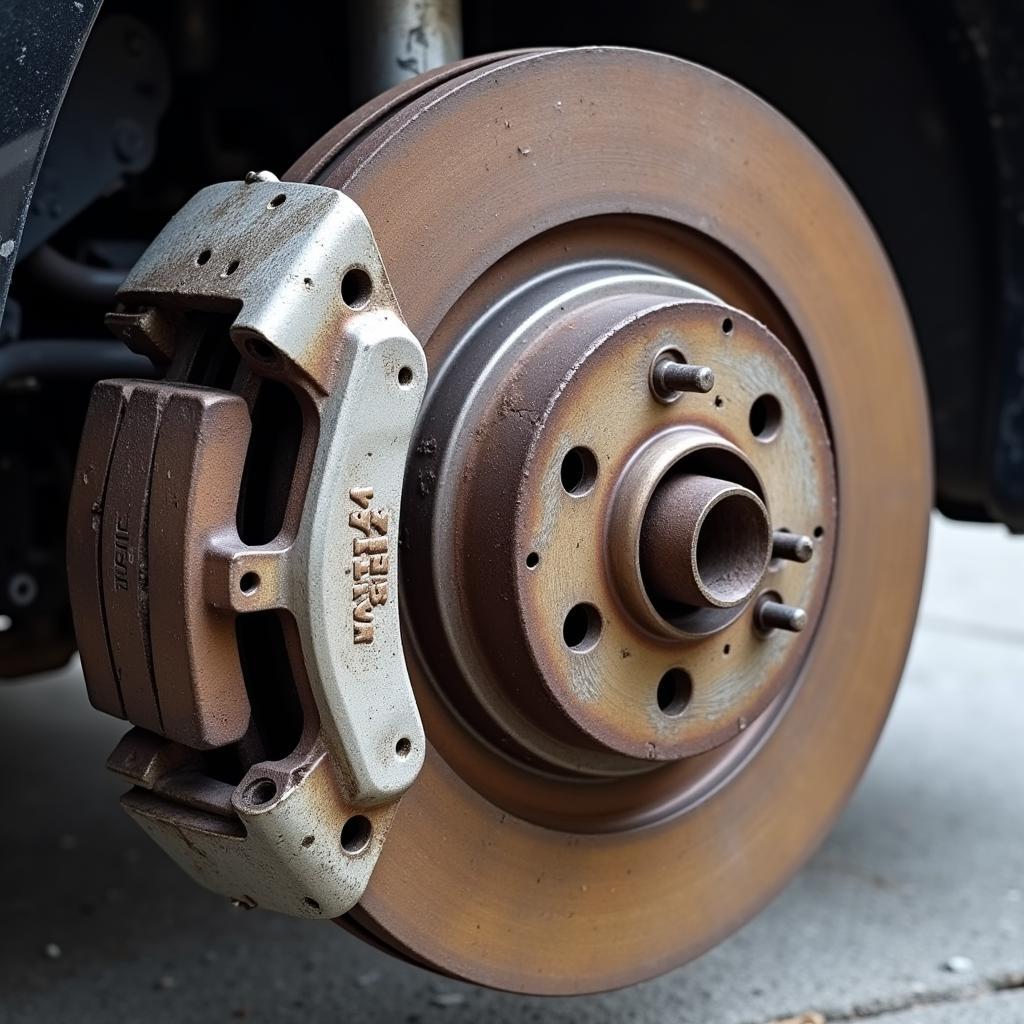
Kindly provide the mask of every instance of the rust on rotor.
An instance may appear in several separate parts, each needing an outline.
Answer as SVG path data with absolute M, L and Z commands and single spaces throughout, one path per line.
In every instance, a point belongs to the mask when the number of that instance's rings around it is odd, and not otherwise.
M 625 50 L 591 49 L 479 57 L 405 83 L 350 116 L 296 164 L 291 173 L 345 191 L 365 212 L 409 328 L 425 342 L 431 382 L 405 473 L 401 533 L 402 639 L 430 749 L 420 776 L 400 805 L 361 904 L 340 922 L 380 947 L 448 974 L 517 991 L 570 993 L 624 985 L 691 959 L 751 916 L 795 872 L 838 812 L 871 751 L 902 669 L 920 587 L 931 485 L 926 414 L 915 348 L 898 290 L 871 228 L 825 160 L 778 114 L 730 81 L 673 58 Z M 173 355 L 167 384 L 109 383 L 97 389 L 80 460 L 68 545 L 78 628 L 93 703 L 177 742 L 134 731 L 119 748 L 115 766 L 138 782 L 141 809 L 166 796 L 239 831 L 232 804 L 265 783 L 281 795 L 324 759 L 300 630 L 277 581 L 311 486 L 322 378 L 337 369 L 332 338 L 324 337 L 309 377 L 242 337 L 237 372 L 200 376 L 198 336 Z M 254 736 L 235 620 L 257 609 L 278 616 L 301 728 L 273 759 Z M 269 383 L 289 383 L 300 408 L 295 465 L 267 490 L 282 512 L 269 541 L 242 540 L 236 523 L 247 458 L 262 454 L 253 412 Z M 234 744 L 243 772 L 232 786 L 213 777 L 198 750 Z M 118 322 L 168 356 L 142 311 Z M 861 370 L 884 358 L 892 384 L 883 394 Z
M 408 509 L 403 535 L 404 620 L 411 643 L 410 669 L 431 747 L 421 778 L 405 799 L 361 905 L 342 922 L 376 944 L 447 973 L 510 990 L 558 993 L 613 987 L 661 972 L 700 953 L 752 915 L 806 858 L 840 809 L 872 749 L 900 674 L 919 594 L 931 491 L 925 401 L 910 327 L 895 282 L 870 227 L 829 165 L 785 119 L 735 84 L 679 60 L 631 51 L 594 49 L 505 56 L 401 87 L 339 126 L 292 169 L 351 194 L 370 219 L 406 319 L 425 344 L 433 383 L 406 478 Z M 636 572 L 615 569 L 594 531 L 615 512 L 599 481 L 625 481 L 631 456 L 658 440 L 657 411 L 666 427 L 716 434 L 712 447 L 745 478 L 700 465 L 698 473 L 746 489 L 768 510 L 773 537 L 756 528 L 758 559 L 771 555 L 764 578 L 733 608 L 687 606 L 682 619 L 666 607 L 679 581 L 642 581 L 643 595 L 622 588 Z M 559 344 L 536 346 L 536 359 L 486 369 L 504 336 L 542 308 L 545 277 L 575 274 L 582 289 L 601 267 L 613 275 L 656 276 L 660 302 L 683 308 L 686 298 L 666 279 L 733 308 L 730 340 L 763 354 L 769 384 L 719 365 L 721 348 L 674 341 L 685 363 L 714 371 L 712 392 L 685 391 L 667 407 L 652 394 L 651 352 L 619 331 L 623 320 L 581 315 Z M 620 749 L 641 731 L 623 724 L 617 740 L 590 726 L 603 701 L 570 707 L 555 661 L 610 650 L 616 624 L 647 636 L 644 658 L 629 644 L 623 673 L 596 677 L 601 692 L 635 681 L 632 708 L 647 705 L 660 729 L 683 729 L 701 691 L 703 660 L 675 656 L 714 647 L 735 678 L 751 663 L 749 720 L 741 711 L 707 751 L 653 764 Z M 574 497 L 560 483 L 561 460 L 584 436 L 552 429 L 557 421 L 609 440 L 588 492 Z M 547 529 L 588 506 L 604 510 L 557 548 L 542 548 Z M 484 508 L 451 500 L 447 491 L 474 494 L 488 477 L 508 482 Z M 792 612 L 764 611 L 768 602 L 806 614 L 804 632 L 761 628 Z M 893 387 L 883 395 L 861 371 L 878 358 L 891 367 Z M 600 639 L 587 609 L 566 643 L 563 616 L 579 603 L 600 615 Z M 479 617 L 471 643 L 451 642 L 463 613 Z M 666 449 L 642 508 L 679 455 Z M 569 591 L 589 571 L 608 597 Z M 586 481 L 594 466 L 582 455 L 567 478 Z M 475 670 L 480 660 L 496 663 L 500 687 Z M 752 652 L 783 651 L 772 667 L 757 664 Z M 559 601 L 541 592 L 549 579 L 564 581 Z M 786 468 L 802 446 L 811 470 Z M 637 419 L 622 422 L 627 392 Z M 480 467 L 453 481 L 448 468 Z M 474 598 L 505 610 L 486 616 Z M 756 577 L 752 556 L 738 567 Z

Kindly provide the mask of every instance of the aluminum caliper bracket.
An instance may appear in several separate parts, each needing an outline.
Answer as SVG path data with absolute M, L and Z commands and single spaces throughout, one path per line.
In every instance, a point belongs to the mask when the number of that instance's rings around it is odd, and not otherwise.
M 335 189 L 276 180 L 266 173 L 203 189 L 164 227 L 117 293 L 123 307 L 108 320 L 129 342 L 171 362 L 166 381 L 106 381 L 96 385 L 84 433 L 69 521 L 69 573 L 83 665 L 92 703 L 137 725 L 111 756 L 111 767 L 136 783 L 123 802 L 144 829 L 201 883 L 241 902 L 308 917 L 335 917 L 353 907 L 364 890 L 400 798 L 424 762 L 425 738 L 403 658 L 397 594 L 398 519 L 404 466 L 427 377 L 423 350 L 403 320 L 369 224 L 357 204 Z M 301 471 L 287 498 L 292 513 L 274 539 L 258 545 L 244 542 L 235 521 L 250 435 L 252 390 L 200 387 L 180 371 L 197 316 L 220 315 L 252 381 L 266 378 L 288 386 L 302 410 Z M 206 770 L 202 752 L 245 741 L 254 717 L 235 633 L 237 619 L 258 612 L 278 613 L 294 641 L 296 686 L 309 697 L 300 740 L 287 756 L 253 763 L 235 785 Z

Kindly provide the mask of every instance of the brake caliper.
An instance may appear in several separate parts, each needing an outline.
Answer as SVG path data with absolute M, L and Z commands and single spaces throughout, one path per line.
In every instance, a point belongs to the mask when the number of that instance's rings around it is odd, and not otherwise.
M 69 521 L 68 564 L 77 635 L 90 698 L 96 707 L 134 723 L 108 764 L 134 784 L 122 801 L 138 823 L 200 883 L 235 900 L 305 917 L 335 917 L 353 907 L 363 893 L 401 797 L 416 778 L 426 741 L 403 658 L 396 587 L 400 498 L 404 465 L 427 377 L 423 350 L 403 319 L 367 220 L 353 200 L 330 188 L 281 181 L 264 172 L 201 190 L 168 224 L 127 277 L 108 322 L 130 345 L 169 365 L 164 381 L 102 381 L 94 391 L 81 445 Z

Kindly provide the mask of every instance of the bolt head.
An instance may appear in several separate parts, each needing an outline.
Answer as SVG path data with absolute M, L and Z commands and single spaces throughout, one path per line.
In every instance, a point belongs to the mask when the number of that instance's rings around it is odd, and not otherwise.
M 260 171 L 250 171 L 246 173 L 244 180 L 245 184 L 250 184 L 258 182 L 276 182 L 280 179 L 272 172 L 265 170 Z

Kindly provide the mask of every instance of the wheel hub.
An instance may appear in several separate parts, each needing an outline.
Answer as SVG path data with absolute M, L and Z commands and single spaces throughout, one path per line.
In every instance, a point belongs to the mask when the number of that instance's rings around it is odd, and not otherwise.
M 836 492 L 828 434 L 810 386 L 794 360 L 767 328 L 697 286 L 635 267 L 584 263 L 525 283 L 470 325 L 436 375 L 416 450 L 445 453 L 434 479 L 414 459 L 405 487 L 428 491 L 405 521 L 409 549 L 431 551 L 430 560 L 414 560 L 404 583 L 408 591 L 433 597 L 418 606 L 416 627 L 444 694 L 492 744 L 535 768 L 600 778 L 627 775 L 719 747 L 747 728 L 784 688 L 812 634 L 762 628 L 757 606 L 769 592 L 814 617 L 823 602 L 831 559 L 829 544 L 808 564 L 772 557 L 773 529 L 832 535 Z M 689 367 L 683 391 L 668 389 L 671 367 Z

